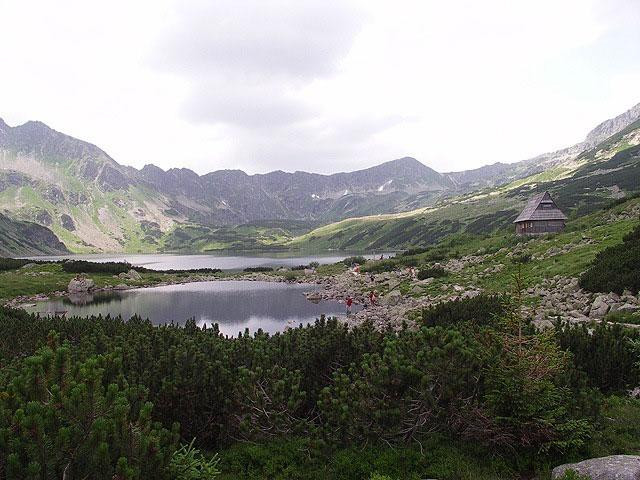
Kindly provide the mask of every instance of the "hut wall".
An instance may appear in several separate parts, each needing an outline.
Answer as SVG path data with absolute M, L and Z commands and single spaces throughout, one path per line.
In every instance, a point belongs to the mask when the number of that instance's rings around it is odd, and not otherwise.
M 516 233 L 523 235 L 535 235 L 549 233 L 556 233 L 562 231 L 565 226 L 565 222 L 561 220 L 534 220 L 521 222 L 516 224 Z

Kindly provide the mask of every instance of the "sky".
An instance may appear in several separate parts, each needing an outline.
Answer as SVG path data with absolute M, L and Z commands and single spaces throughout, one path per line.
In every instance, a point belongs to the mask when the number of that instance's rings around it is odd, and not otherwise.
M 11 126 L 38 119 L 57 130 L 98 145 L 120 163 L 140 168 L 149 162 L 164 168 L 187 167 L 201 174 L 218 169 L 242 169 L 250 173 L 303 170 L 324 173 L 353 170 L 410 155 L 440 172 L 464 170 L 496 162 L 513 162 L 577 143 L 595 125 L 640 103 L 640 1 L 636 0 L 455 0 L 449 1 L 417 0 L 111 0 L 107 3 L 90 0 L 0 0 L 0 116 Z

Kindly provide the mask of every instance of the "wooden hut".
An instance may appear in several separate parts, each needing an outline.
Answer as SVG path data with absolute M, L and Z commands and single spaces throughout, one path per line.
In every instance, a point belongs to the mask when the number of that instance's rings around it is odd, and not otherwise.
M 539 235 L 549 233 L 556 233 L 562 231 L 565 226 L 566 216 L 557 206 L 548 192 L 546 191 L 531 198 L 524 209 L 514 222 L 517 235 Z

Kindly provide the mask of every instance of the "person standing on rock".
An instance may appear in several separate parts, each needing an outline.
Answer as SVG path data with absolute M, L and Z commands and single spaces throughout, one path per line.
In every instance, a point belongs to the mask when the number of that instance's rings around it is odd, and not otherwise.
M 353 302 L 353 300 L 351 296 L 347 296 L 346 299 L 346 311 L 347 315 L 350 315 Z
M 373 289 L 369 294 L 370 305 L 373 306 L 375 306 L 376 302 L 376 293 Z

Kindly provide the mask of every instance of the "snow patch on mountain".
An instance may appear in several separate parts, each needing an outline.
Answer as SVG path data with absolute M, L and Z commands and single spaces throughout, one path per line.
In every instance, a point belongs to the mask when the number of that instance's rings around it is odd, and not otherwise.
M 389 186 L 393 181 L 394 180 L 388 180 L 388 181 L 378 187 L 377 191 L 380 192 L 382 192 L 383 191 L 385 187 Z

